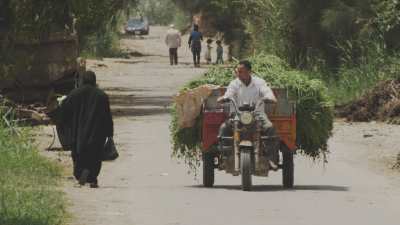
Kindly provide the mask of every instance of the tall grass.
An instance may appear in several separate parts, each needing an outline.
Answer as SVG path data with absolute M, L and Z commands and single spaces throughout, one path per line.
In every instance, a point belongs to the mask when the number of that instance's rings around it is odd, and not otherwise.
M 338 46 L 343 53 L 341 66 L 335 73 L 331 72 L 326 75 L 321 75 L 321 79 L 326 83 L 329 89 L 329 93 L 335 101 L 336 105 L 344 104 L 360 97 L 367 91 L 374 87 L 378 82 L 387 80 L 400 78 L 400 56 L 389 52 L 382 41 L 376 40 L 371 40 L 359 49 L 358 50 L 360 56 L 356 57 L 354 55 L 354 49 L 351 49 L 351 45 L 343 46 Z
M 121 32 L 124 24 L 127 20 L 127 16 L 122 13 L 118 13 L 120 14 L 114 16 L 112 20 L 103 27 L 100 27 L 97 32 L 83 37 L 80 44 L 81 49 L 80 51 L 80 55 L 85 58 L 100 58 L 107 57 L 111 58 L 122 57 L 126 57 L 126 53 L 121 49 L 120 45 L 120 41 L 122 34 Z
M 11 133 L 9 129 L 0 120 L 0 225 L 62 225 L 65 218 L 65 203 L 63 193 L 57 189 L 62 172 L 61 168 L 55 164 L 42 157 L 32 143 L 30 130 L 22 130 L 22 136 L 18 137 Z
M 119 44 L 120 36 L 119 32 L 115 29 L 110 27 L 103 32 L 100 32 L 96 34 L 89 36 L 85 38 L 85 43 L 81 52 L 81 56 L 87 58 L 94 58 L 111 57 L 109 58 L 118 57 L 122 57 L 123 53 L 121 49 Z
M 177 11 L 172 22 L 178 30 L 185 32 L 186 32 L 189 27 L 190 29 L 191 21 L 191 16 L 181 10 L 177 10 Z

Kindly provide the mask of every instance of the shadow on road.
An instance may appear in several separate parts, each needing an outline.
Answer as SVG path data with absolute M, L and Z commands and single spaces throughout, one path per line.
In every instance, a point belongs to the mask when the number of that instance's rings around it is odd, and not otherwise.
M 349 191 L 349 187 L 344 186 L 326 185 L 295 185 L 293 189 L 287 189 L 285 188 L 281 185 L 254 185 L 252 189 L 252 192 L 264 192 L 285 191 L 321 191 L 340 192 L 344 192 Z M 242 187 L 239 185 L 216 185 L 212 188 L 208 188 L 211 189 L 221 189 L 238 191 L 242 191 Z M 201 185 L 196 185 L 194 186 L 187 186 L 190 188 L 204 188 L 205 190 L 205 187 Z
M 114 61 L 114 63 L 127 64 L 136 64 L 141 63 L 145 63 L 148 62 L 143 60 L 139 61 L 130 61 L 124 60 L 126 61 L 122 60 L 117 60 L 119 61 Z
M 151 108 L 147 109 L 137 108 L 132 107 L 130 108 L 112 108 L 112 111 L 111 109 L 114 118 L 125 117 L 134 117 L 145 116 L 158 115 L 170 113 L 168 108 Z
M 147 40 L 153 40 L 162 39 L 158 36 L 156 36 L 149 34 L 151 35 L 141 35 L 125 34 L 120 34 L 120 38 L 134 40 L 144 41 Z
M 147 89 L 143 88 L 142 89 L 136 88 L 132 88 L 116 87 L 105 87 L 107 88 L 102 88 L 103 91 L 108 92 L 149 92 L 153 91 L 151 89 Z M 113 95 L 115 93 L 109 93 L 109 95 Z
M 142 116 L 157 115 L 169 113 L 169 106 L 172 102 L 172 98 L 168 96 L 140 96 L 132 95 L 110 94 L 110 100 L 112 111 L 113 117 L 125 117 Z
M 110 102 L 112 106 L 119 107 L 123 106 L 124 107 L 144 106 L 153 107 L 167 107 L 172 101 L 172 97 L 166 96 L 147 96 L 125 95 L 110 95 Z

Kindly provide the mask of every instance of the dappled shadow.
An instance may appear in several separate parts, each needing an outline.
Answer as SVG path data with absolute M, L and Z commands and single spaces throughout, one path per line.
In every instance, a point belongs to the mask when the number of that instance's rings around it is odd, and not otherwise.
M 114 61 L 114 63 L 125 64 L 135 64 L 140 63 L 144 63 L 147 62 L 143 60 L 137 61 L 129 61 L 117 60 L 119 61 Z
M 137 35 L 125 33 L 121 33 L 123 34 L 120 34 L 120 37 L 124 39 L 135 40 L 146 40 L 148 36 L 141 35 Z
M 157 115 L 170 113 L 168 108 L 136 108 L 132 107 L 130 108 L 112 108 L 111 110 L 114 118 L 115 117 L 125 117 L 144 116 Z
M 144 89 L 132 88 L 116 87 L 106 87 L 101 89 L 105 91 L 106 92 L 148 92 L 153 90 L 150 89 Z M 108 93 L 111 95 L 113 95 L 113 93 Z
M 161 107 L 167 107 L 172 101 L 172 97 L 166 96 L 146 96 L 126 95 L 110 95 L 110 105 L 118 107 L 122 106 L 126 107 L 135 106 L 147 106 L 152 107 L 156 106 Z
M 161 38 L 158 36 L 151 35 L 151 32 L 150 35 L 137 35 L 129 34 L 123 33 L 125 34 L 121 34 L 120 37 L 124 39 L 133 40 L 156 40 Z
M 147 96 L 125 95 L 110 95 L 110 101 L 112 112 L 114 117 L 123 117 L 140 116 L 144 116 L 164 114 L 169 113 L 169 108 L 167 107 L 171 104 L 172 98 L 168 96 Z
M 193 62 L 179 62 L 178 65 L 183 65 L 188 66 L 193 65 Z
M 104 186 L 100 185 L 99 188 L 100 189 L 115 189 L 113 190 L 118 189 L 129 189 L 130 187 L 126 185 L 120 185 L 122 186 L 116 185 L 108 185 Z M 113 201 L 116 202 L 118 201 Z
M 70 150 L 62 148 L 63 147 L 50 147 L 52 148 L 47 148 L 44 150 L 51 152 L 66 152 L 70 151 Z
M 252 192 L 266 192 L 287 191 L 318 191 L 339 192 L 344 192 L 349 191 L 349 187 L 344 186 L 326 185 L 295 185 L 293 189 L 289 189 L 285 188 L 281 185 L 254 185 L 252 189 Z M 216 185 L 212 188 L 208 188 L 211 189 L 222 189 L 236 191 L 242 191 L 242 187 L 239 185 Z M 191 188 L 205 188 L 204 186 L 200 185 L 196 185 L 192 186 L 188 186 Z

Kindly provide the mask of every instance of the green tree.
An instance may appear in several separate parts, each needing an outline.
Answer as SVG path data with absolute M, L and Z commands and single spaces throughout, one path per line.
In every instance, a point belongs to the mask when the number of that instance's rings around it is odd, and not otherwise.
M 9 36 L 16 38 L 42 39 L 55 32 L 72 32 L 74 24 L 80 41 L 84 46 L 86 38 L 92 35 L 104 32 L 109 27 L 115 27 L 117 24 L 117 15 L 127 8 L 136 6 L 138 0 L 47 0 L 27 0 L 23 1 L 15 0 L 5 0 L 5 4 L 9 13 L 8 23 L 12 29 L 8 31 Z
M 9 74 L 13 74 L 13 69 L 17 63 L 24 61 L 32 61 L 28 55 L 26 59 L 17 58 L 13 56 L 15 52 L 14 47 L 14 42 L 35 42 L 48 39 L 53 33 L 63 33 L 70 34 L 74 32 L 78 35 L 80 50 L 91 49 L 93 44 L 100 53 L 106 52 L 112 45 L 113 38 L 118 26 L 117 17 L 125 10 L 136 6 L 138 0 L 34 0 L 1 0 L 0 15 L 1 19 L 0 24 L 0 76 L 5 78 Z
M 163 25 L 167 25 L 174 21 L 175 16 L 178 12 L 178 10 L 175 4 L 171 1 L 167 0 L 168 1 L 152 0 L 141 0 L 138 5 L 137 10 L 140 15 L 148 18 L 151 24 Z
M 400 33 L 399 25 L 400 19 L 399 1 L 395 0 L 334 0 L 330 1 L 322 0 L 257 0 L 241 1 L 219 0 L 199 0 L 195 1 L 183 0 L 172 0 L 179 6 L 194 13 L 201 12 L 212 21 L 215 28 L 225 34 L 225 38 L 228 44 L 240 42 L 241 46 L 238 56 L 247 55 L 257 50 L 272 52 L 288 60 L 292 66 L 308 69 L 319 61 L 330 68 L 336 68 L 340 66 L 343 58 L 350 57 L 355 62 L 364 54 L 363 49 L 368 43 L 379 41 L 379 37 L 384 37 L 386 44 L 397 49 L 399 45 L 396 40 Z

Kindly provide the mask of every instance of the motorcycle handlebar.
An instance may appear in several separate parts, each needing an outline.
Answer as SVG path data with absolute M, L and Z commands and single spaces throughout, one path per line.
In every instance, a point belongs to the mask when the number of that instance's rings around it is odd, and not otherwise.
M 237 102 L 232 98 L 227 98 L 222 101 L 226 103 L 230 102 L 232 103 L 235 109 L 236 113 L 240 114 L 241 110 L 240 112 Z M 260 100 L 259 99 L 255 106 L 254 111 L 255 111 L 266 101 L 263 99 Z

